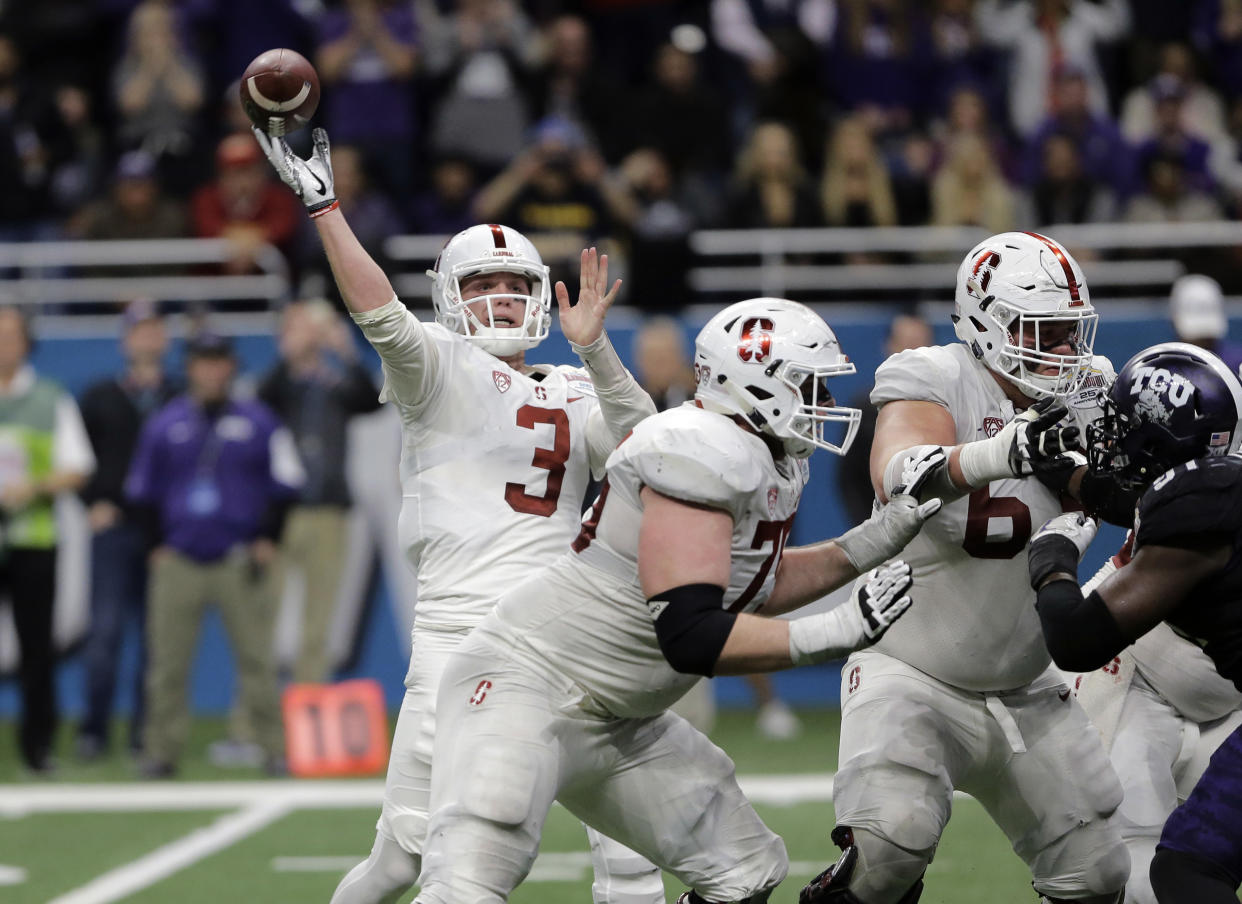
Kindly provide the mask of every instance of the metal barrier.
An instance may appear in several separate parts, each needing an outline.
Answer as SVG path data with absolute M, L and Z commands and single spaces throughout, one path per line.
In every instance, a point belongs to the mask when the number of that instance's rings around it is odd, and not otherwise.
M 64 304 L 123 302 L 140 297 L 161 301 L 209 302 L 276 301 L 289 298 L 293 290 L 288 263 L 278 249 L 266 244 L 259 247 L 253 258 L 261 273 L 249 275 L 231 275 L 203 271 L 225 263 L 236 255 L 236 246 L 227 239 L 164 239 L 158 240 L 82 241 L 0 243 L 0 272 L 16 270 L 16 276 L 5 280 L 3 291 L 19 303 Z M 151 275 L 125 273 L 126 268 L 186 268 L 186 272 Z M 89 268 L 92 272 L 76 275 L 71 271 Z

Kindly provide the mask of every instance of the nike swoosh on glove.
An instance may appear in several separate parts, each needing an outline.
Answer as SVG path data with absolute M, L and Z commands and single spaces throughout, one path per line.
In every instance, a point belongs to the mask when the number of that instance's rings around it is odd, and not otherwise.
M 313 130 L 313 150 L 311 158 L 305 160 L 295 154 L 283 137 L 272 137 L 255 127 L 251 128 L 264 153 L 282 181 L 302 200 L 311 217 L 317 217 L 338 207 L 330 158 L 330 144 L 326 131 L 320 127 Z

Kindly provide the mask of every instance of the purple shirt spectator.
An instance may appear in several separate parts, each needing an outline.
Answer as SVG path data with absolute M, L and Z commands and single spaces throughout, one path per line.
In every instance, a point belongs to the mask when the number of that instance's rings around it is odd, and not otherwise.
M 1069 120 L 1059 116 L 1049 116 L 1041 125 L 1027 144 L 1023 173 L 1023 183 L 1030 187 L 1039 180 L 1045 144 L 1052 135 L 1064 135 L 1075 143 L 1082 158 L 1083 172 L 1091 181 L 1109 186 L 1119 193 L 1126 194 L 1134 188 L 1135 174 L 1133 152 L 1122 137 L 1116 124 L 1105 117 L 1090 115 L 1085 118 Z
M 372 42 L 364 41 L 345 63 L 339 78 L 325 86 L 324 94 L 328 128 L 333 140 L 348 143 L 368 144 L 385 139 L 412 139 L 416 126 L 412 72 L 395 78 L 384 57 Z M 412 8 L 409 4 L 395 4 L 376 10 L 380 27 L 390 40 L 411 50 L 417 45 L 418 31 Z M 358 26 L 354 12 L 347 8 L 326 11 L 319 21 L 319 49 L 342 39 Z
M 161 518 L 163 543 L 198 562 L 216 562 L 237 545 L 249 543 L 259 536 L 270 503 L 297 499 L 300 468 L 291 438 L 268 407 L 254 401 L 226 401 L 215 419 L 188 396 L 179 396 L 150 418 L 143 429 L 126 482 L 126 496 L 131 502 L 156 508 Z

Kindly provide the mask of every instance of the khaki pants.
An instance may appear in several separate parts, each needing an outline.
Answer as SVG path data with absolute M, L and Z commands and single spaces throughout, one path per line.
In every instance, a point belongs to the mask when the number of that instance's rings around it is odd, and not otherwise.
M 273 645 L 275 601 L 265 576 L 253 574 L 246 556 L 237 552 L 215 563 L 201 564 L 170 549 L 157 558 L 151 568 L 147 621 L 148 663 L 146 683 L 148 703 L 144 753 L 151 760 L 175 764 L 184 747 L 189 727 L 187 687 L 205 607 L 212 602 L 218 604 L 236 661 L 240 709 L 249 714 L 256 739 L 270 759 L 283 758 L 283 738 Z
M 284 573 L 293 570 L 302 572 L 305 584 L 299 650 L 294 666 L 293 679 L 297 682 L 325 682 L 331 677 L 331 664 L 328 660 L 327 640 L 335 611 L 344 557 L 348 510 L 337 506 L 295 506 L 289 513 L 283 534 L 281 560 Z

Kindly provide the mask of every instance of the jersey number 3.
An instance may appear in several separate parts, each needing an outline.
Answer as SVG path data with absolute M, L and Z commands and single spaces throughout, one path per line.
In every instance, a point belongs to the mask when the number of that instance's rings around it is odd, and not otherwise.
M 507 482 L 505 488 L 505 500 L 514 511 L 545 517 L 550 517 L 556 510 L 565 473 L 565 464 L 570 455 L 571 445 L 568 414 L 562 409 L 547 409 L 524 404 L 517 412 L 517 426 L 533 430 L 537 424 L 552 424 L 555 430 L 552 449 L 536 447 L 531 463 L 533 467 L 548 471 L 545 491 L 541 497 L 527 493 L 525 484 Z

